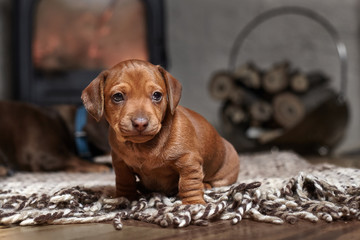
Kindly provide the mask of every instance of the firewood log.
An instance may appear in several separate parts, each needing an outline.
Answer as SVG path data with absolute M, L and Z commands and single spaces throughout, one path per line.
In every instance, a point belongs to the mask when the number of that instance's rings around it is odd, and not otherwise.
M 278 124 L 287 129 L 291 128 L 301 121 L 307 113 L 311 112 L 315 109 L 321 104 L 336 95 L 334 91 L 328 88 L 319 87 L 309 91 L 305 94 L 300 96 L 287 92 L 279 94 L 274 97 L 273 104 L 274 118 Z
M 215 73 L 212 77 L 209 85 L 209 89 L 211 96 L 215 99 L 220 100 L 224 100 L 230 97 L 231 94 L 233 90 L 234 86 L 233 76 L 229 73 L 224 71 L 222 71 Z
M 256 101 L 252 103 L 249 110 L 251 118 L 257 122 L 261 122 L 260 123 L 269 121 L 272 117 L 272 106 L 267 102 L 263 101 L 259 100 L 261 101 Z
M 295 91 L 296 92 L 303 92 L 307 91 L 309 87 L 309 83 L 308 79 L 306 75 L 302 73 L 297 73 L 293 75 L 290 80 L 290 85 L 291 89 Z
M 233 124 L 238 125 L 247 121 L 248 121 L 248 117 L 246 112 L 241 108 L 241 106 L 230 103 L 226 105 L 223 112 L 224 112 L 225 117 L 227 117 Z
M 231 93 L 230 96 L 230 100 L 234 103 L 239 105 L 243 104 L 246 98 L 247 98 L 246 95 L 247 95 L 245 90 L 241 87 L 235 87 Z
M 265 130 L 267 131 L 262 132 L 258 138 L 259 143 L 264 144 L 268 143 L 284 134 L 284 129 L 280 129 L 276 128 L 278 129 Z
M 279 94 L 275 96 L 273 102 L 274 118 L 279 125 L 287 129 L 292 127 L 302 120 L 305 115 L 306 112 L 304 104 L 301 101 L 297 96 L 291 93 L 287 92 Z
M 261 73 L 259 69 L 252 63 L 248 63 L 246 64 L 241 66 L 236 69 L 234 73 L 234 77 L 239 80 L 242 84 L 251 89 L 259 89 L 261 86 Z
M 327 76 L 320 72 L 314 72 L 307 74 L 307 75 L 303 73 L 294 73 L 290 80 L 290 86 L 292 90 L 299 93 L 303 93 L 318 86 L 323 85 L 329 82 L 329 80 Z
M 288 84 L 289 71 L 290 65 L 287 61 L 283 63 L 279 64 L 276 65 L 267 72 L 266 72 L 264 77 L 263 80 L 263 87 L 265 91 L 271 94 L 274 94 L 279 92 L 287 88 Z
M 254 102 L 259 100 L 259 99 L 255 93 L 244 87 L 238 86 L 235 86 L 230 94 L 230 100 L 238 105 L 250 105 Z

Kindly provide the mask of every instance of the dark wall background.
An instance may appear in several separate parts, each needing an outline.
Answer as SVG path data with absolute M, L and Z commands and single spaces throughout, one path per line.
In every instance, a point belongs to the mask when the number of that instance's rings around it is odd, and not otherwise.
M 360 83 L 359 79 L 360 67 L 359 49 L 360 31 L 359 22 L 360 0 L 295 0 L 291 1 L 281 0 L 229 0 L 225 1 L 211 0 L 183 0 L 181 1 L 166 1 L 168 54 L 170 72 L 183 83 L 183 93 L 181 104 L 191 108 L 200 113 L 216 126 L 219 125 L 218 115 L 219 103 L 211 99 L 208 93 L 207 86 L 211 75 L 214 71 L 227 68 L 229 55 L 231 46 L 236 36 L 245 24 L 257 15 L 264 11 L 275 7 L 289 5 L 308 7 L 327 18 L 339 32 L 348 49 L 349 61 L 347 96 L 350 103 L 351 113 L 351 118 L 346 138 L 337 151 L 342 152 L 360 148 Z M 315 22 L 296 16 L 286 16 L 273 19 L 260 26 L 249 36 L 238 58 L 239 65 L 253 59 L 261 67 L 267 68 L 277 61 L 289 59 L 293 65 L 305 71 L 321 69 L 331 77 L 334 88 L 338 89 L 340 82 L 339 62 L 334 45 L 328 34 Z M 12 99 L 11 64 L 11 0 L 0 0 L 0 99 Z

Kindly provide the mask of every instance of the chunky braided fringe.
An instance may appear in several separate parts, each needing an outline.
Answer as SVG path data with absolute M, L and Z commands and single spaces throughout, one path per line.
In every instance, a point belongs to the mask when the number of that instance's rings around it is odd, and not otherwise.
M 119 230 L 123 228 L 123 220 L 132 219 L 156 224 L 162 227 L 185 227 L 191 225 L 205 226 L 214 221 L 228 220 L 233 224 L 238 224 L 244 218 L 277 224 L 287 223 L 295 223 L 301 219 L 313 222 L 321 220 L 329 222 L 340 220 L 360 220 L 360 171 L 356 169 L 340 168 L 332 166 L 311 167 L 299 173 L 296 167 L 297 174 L 288 171 L 291 159 L 295 159 L 293 164 L 302 164 L 302 160 L 291 154 L 280 154 L 267 159 L 269 166 L 273 165 L 278 170 L 268 170 L 272 175 L 263 177 L 267 172 L 258 173 L 254 176 L 249 175 L 251 168 L 255 172 L 258 165 L 255 157 L 245 163 L 245 173 L 239 175 L 238 183 L 230 186 L 206 190 L 204 194 L 206 205 L 182 205 L 180 199 L 155 193 L 141 197 L 138 201 L 130 202 L 124 198 L 113 198 L 115 190 L 114 185 L 115 180 L 113 174 L 79 174 L 71 173 L 31 174 L 18 174 L 10 178 L 0 180 L 0 224 L 8 226 L 13 224 L 22 225 L 87 223 L 94 222 L 113 221 L 114 228 Z M 273 177 L 283 172 L 296 177 Z M 279 159 L 271 163 L 270 159 Z
M 258 188 L 262 184 L 259 182 L 253 182 L 249 184 L 242 183 L 225 188 L 207 190 L 205 193 L 205 199 L 208 205 L 181 205 L 180 200 L 168 198 L 157 194 L 152 195 L 149 200 L 142 198 L 138 201 L 132 203 L 131 208 L 124 210 L 117 214 L 113 222 L 115 228 L 119 230 L 123 228 L 122 219 L 133 219 L 156 224 L 165 227 L 172 225 L 175 227 L 184 227 L 191 224 L 196 225 L 208 225 L 210 221 L 221 220 L 231 220 L 231 224 L 236 224 L 246 217 L 257 221 L 278 224 L 286 222 L 293 224 L 300 219 L 316 222 L 320 219 L 329 222 L 337 220 L 360 220 L 360 188 L 356 187 L 350 187 L 345 190 L 341 190 L 337 187 L 317 178 L 310 174 L 301 173 L 297 178 L 292 178 L 282 189 L 278 190 L 273 189 L 262 193 Z
M 152 194 L 149 199 L 142 198 L 138 201 L 134 201 L 129 209 L 124 210 L 117 214 L 114 220 L 114 225 L 116 229 L 122 229 L 122 219 L 133 219 L 160 225 L 162 227 L 167 227 L 171 225 L 175 227 L 185 227 L 191 224 L 205 226 L 212 220 L 229 220 L 233 219 L 233 223 L 237 223 L 252 207 L 256 198 L 252 197 L 255 193 L 254 189 L 260 186 L 260 182 L 255 182 L 248 184 L 241 184 L 217 190 L 219 191 L 209 190 L 205 191 L 205 198 L 208 204 L 206 205 L 182 205 L 181 201 L 175 198 L 168 198 L 159 194 Z

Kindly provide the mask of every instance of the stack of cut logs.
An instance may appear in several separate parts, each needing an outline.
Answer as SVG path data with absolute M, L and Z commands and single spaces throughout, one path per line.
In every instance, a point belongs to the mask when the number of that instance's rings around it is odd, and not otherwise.
M 238 68 L 233 72 L 219 71 L 213 75 L 210 84 L 210 92 L 212 97 L 223 102 L 222 112 L 222 118 L 234 128 L 242 128 L 248 137 L 259 141 L 265 143 L 280 135 L 283 131 L 291 128 L 298 124 L 307 114 L 322 103 L 335 95 L 334 91 L 327 87 L 329 80 L 322 72 L 315 72 L 305 73 L 298 70 L 291 69 L 289 62 L 282 62 L 273 65 L 269 70 L 262 70 L 253 63 L 248 63 Z

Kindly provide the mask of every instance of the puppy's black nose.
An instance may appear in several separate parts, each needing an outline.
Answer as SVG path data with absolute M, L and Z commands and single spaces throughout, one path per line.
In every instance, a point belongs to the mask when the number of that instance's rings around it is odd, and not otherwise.
M 146 129 L 149 123 L 149 122 L 147 118 L 139 117 L 140 118 L 135 118 L 131 120 L 132 122 L 133 127 L 138 131 L 140 132 Z

